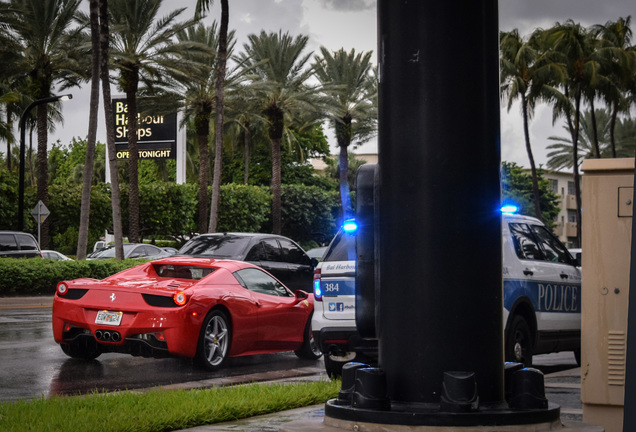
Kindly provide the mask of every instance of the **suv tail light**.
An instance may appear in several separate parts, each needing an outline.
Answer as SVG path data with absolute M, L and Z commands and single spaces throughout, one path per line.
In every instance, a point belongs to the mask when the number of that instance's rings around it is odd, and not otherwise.
M 316 301 L 322 301 L 322 294 L 321 283 L 321 269 L 316 269 L 314 273 L 313 280 L 313 285 L 314 297 Z

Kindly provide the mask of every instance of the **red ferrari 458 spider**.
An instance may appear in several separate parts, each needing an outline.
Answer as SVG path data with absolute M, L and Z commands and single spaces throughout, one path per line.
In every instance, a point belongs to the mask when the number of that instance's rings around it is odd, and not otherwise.
M 53 304 L 52 323 L 55 340 L 66 354 L 74 358 L 93 359 L 105 352 L 118 352 L 151 357 L 180 356 L 194 358 L 207 369 L 216 370 L 230 357 L 294 350 L 300 358 L 318 359 L 321 354 L 311 335 L 311 317 L 314 307 L 313 295 L 298 290 L 295 295 L 270 274 L 258 267 L 245 262 L 227 260 L 178 257 L 170 257 L 146 263 L 101 280 L 81 279 L 59 282 Z

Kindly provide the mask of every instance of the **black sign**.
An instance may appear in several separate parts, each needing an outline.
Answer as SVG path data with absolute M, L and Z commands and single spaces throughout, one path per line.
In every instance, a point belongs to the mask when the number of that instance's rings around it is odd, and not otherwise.
M 137 134 L 139 159 L 176 159 L 177 122 L 177 113 L 165 115 L 154 115 L 152 112 L 138 113 L 138 127 Z M 115 122 L 115 141 L 118 160 L 128 159 L 129 155 L 128 148 L 127 105 L 126 99 L 113 99 L 112 103 Z

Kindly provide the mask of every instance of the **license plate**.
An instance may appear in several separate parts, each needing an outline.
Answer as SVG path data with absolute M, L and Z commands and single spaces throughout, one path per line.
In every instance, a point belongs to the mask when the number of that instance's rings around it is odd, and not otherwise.
M 104 310 L 100 310 L 97 314 L 95 321 L 96 324 L 108 325 L 113 326 L 119 326 L 124 312 L 119 311 L 119 312 Z

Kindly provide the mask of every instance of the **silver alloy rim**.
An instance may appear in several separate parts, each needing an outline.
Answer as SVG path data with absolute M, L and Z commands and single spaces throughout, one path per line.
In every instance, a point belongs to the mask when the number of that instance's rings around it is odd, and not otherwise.
M 222 317 L 217 315 L 211 318 L 206 328 L 204 341 L 206 358 L 209 364 L 213 366 L 219 365 L 224 359 L 226 355 L 228 346 L 228 325 Z

